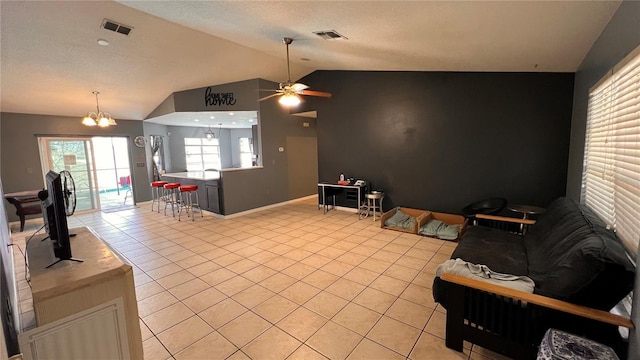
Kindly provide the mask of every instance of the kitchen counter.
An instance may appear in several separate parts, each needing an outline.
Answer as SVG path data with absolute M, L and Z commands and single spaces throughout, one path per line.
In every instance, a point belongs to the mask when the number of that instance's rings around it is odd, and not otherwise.
M 222 203 L 222 189 L 220 172 L 216 171 L 188 171 L 190 172 L 167 173 L 161 175 L 161 179 L 170 182 L 177 182 L 184 185 L 187 184 L 197 185 L 198 202 L 201 208 L 218 214 L 224 214 L 224 211 Z
M 167 173 L 163 174 L 162 177 L 180 178 L 183 179 L 201 180 L 205 181 L 210 180 L 220 180 L 220 173 L 217 171 L 187 171 L 189 172 Z

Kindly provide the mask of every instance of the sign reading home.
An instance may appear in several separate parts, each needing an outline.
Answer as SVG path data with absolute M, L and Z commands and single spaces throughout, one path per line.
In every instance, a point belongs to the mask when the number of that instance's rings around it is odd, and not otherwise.
M 216 93 L 212 92 L 212 88 L 208 87 L 205 91 L 205 106 L 231 106 L 235 105 L 237 100 L 234 96 L 234 92 L 220 93 Z

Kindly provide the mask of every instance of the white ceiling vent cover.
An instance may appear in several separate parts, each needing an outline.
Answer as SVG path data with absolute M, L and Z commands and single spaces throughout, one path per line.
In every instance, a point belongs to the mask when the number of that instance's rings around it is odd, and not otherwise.
M 113 31 L 118 33 L 123 34 L 128 36 L 132 30 L 134 28 L 133 27 L 126 25 L 121 24 L 111 20 L 105 19 L 103 19 L 101 26 L 103 28 L 107 30 Z
M 333 30 L 326 30 L 322 31 L 314 31 L 313 33 L 322 38 L 326 40 L 336 40 L 341 39 L 348 40 L 348 38 L 338 33 L 337 31 Z

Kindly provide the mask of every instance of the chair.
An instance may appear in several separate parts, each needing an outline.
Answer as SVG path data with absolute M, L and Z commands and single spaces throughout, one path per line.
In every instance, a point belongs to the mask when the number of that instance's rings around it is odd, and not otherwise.
M 124 176 L 119 178 L 119 182 L 121 187 L 123 190 L 126 188 L 125 199 L 124 197 L 123 205 L 126 204 L 126 203 L 128 196 L 131 192 L 131 179 L 130 175 L 128 176 Z
M 477 214 L 489 215 L 493 215 L 498 213 L 507 205 L 507 200 L 503 198 L 488 198 L 490 199 L 481 200 L 470 204 L 464 207 L 461 211 L 463 216 L 464 216 L 470 220 L 473 220 L 473 224 L 477 226 L 477 222 L 475 218 Z
M 183 185 L 179 186 L 180 198 L 180 207 L 178 216 L 178 220 L 181 221 L 181 215 L 183 208 L 187 213 L 187 217 L 189 214 L 191 212 L 192 221 L 196 221 L 195 220 L 194 208 L 198 208 L 202 218 L 203 216 L 202 210 L 199 204 L 199 200 L 197 191 L 199 186 L 190 184 L 188 185 Z M 195 192 L 196 202 L 193 202 L 192 194 L 194 194 Z
M 167 181 L 153 181 L 155 182 L 151 182 L 152 198 L 152 202 L 151 209 L 153 212 L 153 207 L 156 202 L 158 204 L 157 209 L 158 214 L 160 211 L 160 200 L 164 198 L 164 185 L 168 183 Z
M 166 216 L 166 209 L 168 204 L 171 204 L 172 214 L 175 218 L 175 212 L 174 205 L 179 206 L 179 191 L 180 183 L 167 183 L 163 185 L 165 193 L 164 194 L 165 199 L 164 214 Z

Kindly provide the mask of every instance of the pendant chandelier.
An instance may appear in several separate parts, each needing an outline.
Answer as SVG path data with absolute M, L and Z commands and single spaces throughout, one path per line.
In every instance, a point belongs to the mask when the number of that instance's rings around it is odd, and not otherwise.
M 207 140 L 211 140 L 216 138 L 216 134 L 212 131 L 211 126 L 209 126 L 207 131 L 204 133 L 205 137 Z M 219 123 L 219 131 L 218 135 L 219 137 L 222 127 L 222 123 Z
M 209 126 L 207 131 L 204 134 L 206 138 L 206 139 L 210 140 L 216 137 L 215 133 L 212 130 L 210 126 Z
M 95 126 L 97 125 L 101 127 L 106 127 L 116 125 L 118 124 L 116 122 L 109 113 L 104 112 L 100 112 L 98 99 L 99 91 L 93 91 L 92 94 L 94 94 L 96 98 L 96 112 L 89 112 L 86 117 L 83 117 L 82 124 L 86 126 Z

